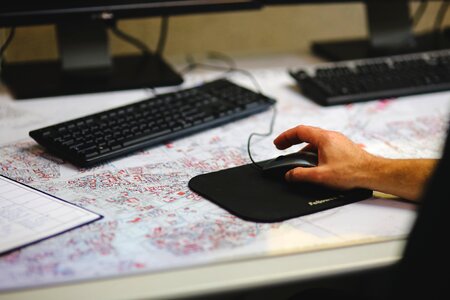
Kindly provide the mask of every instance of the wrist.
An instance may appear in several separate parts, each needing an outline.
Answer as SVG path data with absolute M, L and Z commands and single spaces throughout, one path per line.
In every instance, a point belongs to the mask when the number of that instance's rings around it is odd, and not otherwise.
M 388 161 L 389 159 L 373 155 L 374 154 L 367 153 L 359 167 L 355 177 L 356 177 L 356 183 L 357 187 L 369 189 L 373 190 L 377 190 L 383 177 L 384 179 L 385 174 L 383 174 L 386 170 L 386 166 L 389 165 Z
M 381 192 L 395 195 L 410 200 L 418 200 L 438 160 L 428 159 L 393 159 L 374 156 L 370 154 L 361 166 L 361 171 L 358 179 L 359 187 Z

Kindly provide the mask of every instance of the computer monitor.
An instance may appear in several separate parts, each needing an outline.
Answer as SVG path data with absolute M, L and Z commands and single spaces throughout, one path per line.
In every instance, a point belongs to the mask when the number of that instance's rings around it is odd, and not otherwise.
M 366 39 L 357 39 L 316 42 L 312 43 L 312 51 L 316 54 L 329 60 L 335 61 L 402 54 L 415 52 L 435 50 L 450 48 L 450 42 L 446 34 L 438 28 L 434 31 L 418 35 L 413 34 L 413 22 L 410 11 L 410 2 L 415 0 L 280 0 L 262 0 L 265 5 L 328 3 L 363 2 L 366 8 L 367 24 L 369 37 Z M 442 14 L 447 9 L 445 0 L 416 0 L 424 2 L 440 2 L 444 5 L 440 11 Z M 436 15 L 437 20 L 443 15 Z
M 118 19 L 180 14 L 258 8 L 262 5 L 253 0 L 167 0 L 163 1 L 151 0 L 98 0 L 46 1 L 31 2 L 16 0 L 3 3 L 0 12 L 0 27 L 11 27 L 41 24 L 55 24 L 59 54 L 59 61 L 7 62 L 3 60 L 1 79 L 14 96 L 18 99 L 129 89 L 175 85 L 182 83 L 183 79 L 157 53 L 145 51 L 143 55 L 131 55 L 110 57 L 108 44 L 107 29 L 113 27 Z

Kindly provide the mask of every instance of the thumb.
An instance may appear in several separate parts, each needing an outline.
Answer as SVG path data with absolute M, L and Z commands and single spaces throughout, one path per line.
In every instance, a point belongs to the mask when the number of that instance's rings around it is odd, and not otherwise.
M 298 167 L 288 171 L 285 175 L 285 179 L 289 182 L 297 182 L 304 181 L 314 183 L 319 183 L 320 181 L 320 167 Z

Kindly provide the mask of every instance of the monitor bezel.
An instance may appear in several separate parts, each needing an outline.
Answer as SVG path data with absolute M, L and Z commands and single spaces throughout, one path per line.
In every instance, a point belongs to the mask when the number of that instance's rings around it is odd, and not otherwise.
M 2 27 L 53 24 L 61 22 L 68 22 L 81 19 L 90 20 L 101 20 L 135 18 L 154 17 L 158 16 L 213 12 L 252 9 L 257 9 L 262 7 L 261 1 L 245 0 L 170 0 L 168 1 L 160 1 L 141 3 L 137 2 L 133 3 L 95 6 L 79 4 L 78 6 L 73 5 L 61 6 L 55 4 L 55 8 L 38 8 L 32 7 L 17 8 L 17 6 L 3 7 L 0 13 L 0 27 Z

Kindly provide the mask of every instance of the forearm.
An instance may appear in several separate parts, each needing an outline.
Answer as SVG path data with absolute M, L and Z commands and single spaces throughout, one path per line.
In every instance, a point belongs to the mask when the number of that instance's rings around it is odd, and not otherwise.
M 433 159 L 390 159 L 373 156 L 368 162 L 368 166 L 361 177 L 361 185 L 366 188 L 398 196 L 407 199 L 416 201 L 420 198 L 428 180 L 435 167 L 437 160 Z

